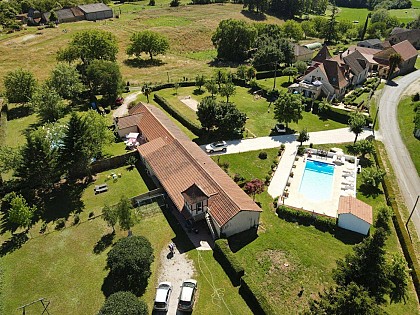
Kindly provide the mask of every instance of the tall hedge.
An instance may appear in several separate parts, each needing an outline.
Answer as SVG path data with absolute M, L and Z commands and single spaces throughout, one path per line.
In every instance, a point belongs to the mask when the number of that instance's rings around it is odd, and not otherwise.
M 213 250 L 213 257 L 217 260 L 224 270 L 227 275 L 228 275 L 234 286 L 239 286 L 241 277 L 244 275 L 244 269 L 239 263 L 236 258 L 233 254 L 229 247 L 228 243 L 226 239 L 220 239 L 215 241 L 215 246 Z
M 202 131 L 201 126 L 197 124 L 197 123 L 190 120 L 183 115 L 174 107 L 163 97 L 155 93 L 154 96 L 154 100 L 172 116 L 196 135 L 201 135 Z
M 260 315 L 273 315 L 278 313 L 273 309 L 271 305 L 267 299 L 263 294 L 258 285 L 253 281 L 251 277 L 247 276 L 243 276 L 241 280 L 241 285 L 239 289 L 240 294 L 250 308 L 253 314 Z
M 387 203 L 392 209 L 394 214 L 392 218 L 393 223 L 403 251 L 405 258 L 408 264 L 409 268 L 411 268 L 411 274 L 418 298 L 420 298 L 420 268 L 412 243 L 407 231 L 405 225 L 401 216 L 398 209 L 398 206 L 395 199 L 395 193 L 393 189 L 393 185 L 390 180 L 389 177 L 385 176 L 382 182 L 384 192 L 386 197 Z M 381 168 L 384 169 L 384 163 L 381 157 L 378 153 L 379 151 L 378 145 L 375 141 L 375 151 L 374 156 L 376 164 Z

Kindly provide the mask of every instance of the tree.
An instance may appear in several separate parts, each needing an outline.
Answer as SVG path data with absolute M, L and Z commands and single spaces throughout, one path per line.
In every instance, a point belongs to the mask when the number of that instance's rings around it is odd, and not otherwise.
M 205 83 L 205 87 L 209 93 L 210 93 L 213 98 L 216 93 L 217 95 L 218 90 L 218 86 L 215 80 L 211 79 Z
M 310 301 L 309 314 L 329 314 L 352 315 L 356 314 L 361 315 L 379 315 L 384 314 L 384 311 L 379 307 L 374 299 L 370 297 L 368 292 L 362 287 L 352 282 L 346 286 L 341 286 L 327 289 L 324 293 L 319 293 L 319 299 Z
M 209 131 L 217 127 L 217 125 L 218 105 L 214 97 L 206 97 L 198 104 L 197 109 L 197 115 L 198 119 L 200 122 L 202 127 L 206 129 L 206 131 Z
M 114 62 L 105 60 L 94 60 L 86 67 L 86 80 L 92 95 L 102 94 L 105 101 L 113 103 L 115 99 L 122 90 L 123 87 L 122 78 L 118 64 Z
M 247 78 L 247 68 L 249 68 L 245 65 L 239 65 L 237 68 L 236 75 L 239 79 L 246 80 Z
M 29 229 L 30 225 L 31 225 L 33 216 L 35 211 L 37 210 L 35 206 L 30 207 L 23 196 L 13 192 L 6 195 L 3 199 L 9 206 L 8 211 L 8 219 L 11 223 L 15 224 L 19 227 Z
M 302 30 L 304 34 L 304 39 L 308 38 L 306 37 L 311 37 L 316 36 L 316 32 L 314 28 L 314 23 L 310 21 L 302 21 L 300 25 Z
M 135 223 L 135 219 L 132 212 L 133 207 L 132 206 L 130 199 L 126 198 L 127 197 L 122 196 L 119 202 L 116 206 L 116 211 L 118 215 L 118 219 L 121 229 L 128 231 L 133 227 Z
M 366 17 L 366 18 L 363 28 L 361 29 L 360 36 L 360 40 L 363 41 L 364 39 L 364 37 L 366 33 L 369 21 L 369 19 L 371 15 L 370 12 Z
M 99 60 L 116 61 L 116 56 L 118 51 L 118 47 L 116 37 L 110 32 L 98 30 L 86 30 L 75 34 L 75 35 L 67 47 L 58 51 L 57 57 L 58 61 L 64 61 L 69 62 L 80 60 L 86 67 L 92 60 Z
M 84 89 L 79 72 L 77 70 L 73 65 L 64 63 L 58 63 L 56 67 L 53 70 L 50 77 L 47 82 L 48 86 L 54 89 L 62 98 L 72 100 L 76 98 Z
M 229 20 L 222 20 L 219 24 L 211 39 L 213 44 L 217 50 L 218 58 L 224 59 L 230 61 L 244 61 L 247 57 L 247 52 L 252 46 L 257 34 L 255 27 L 241 20 L 227 19 Z
M 362 179 L 363 184 L 369 187 L 377 188 L 383 179 L 386 174 L 387 173 L 383 170 L 379 168 L 364 168 L 361 173 Z
M 88 110 L 86 114 L 83 117 L 84 123 L 86 126 L 85 132 L 83 136 L 83 140 L 85 143 L 85 148 L 88 152 L 91 157 L 99 158 L 102 157 L 102 153 L 105 146 L 113 142 L 114 138 L 114 134 L 108 127 L 108 120 L 104 117 L 94 110 Z
M 253 196 L 253 200 L 255 200 L 255 195 L 258 194 L 262 193 L 264 190 L 264 182 L 260 179 L 256 178 L 250 181 L 251 182 L 246 183 L 244 189 L 246 193 Z
M 67 106 L 61 97 L 54 88 L 50 88 L 47 84 L 43 84 L 35 89 L 35 90 L 30 101 L 31 104 L 35 109 L 41 119 L 42 122 L 54 122 L 61 118 L 65 116 L 67 110 Z
M 9 72 L 5 75 L 4 79 L 5 95 L 10 103 L 24 103 L 29 102 L 35 90 L 36 85 L 36 81 L 32 73 L 29 71 L 20 68 Z
M 283 75 L 287 75 L 288 77 L 288 81 L 290 84 L 290 77 L 293 76 L 297 75 L 298 73 L 298 72 L 297 68 L 293 67 L 288 67 L 283 70 Z
M 309 141 L 309 133 L 308 133 L 306 128 L 305 128 L 301 130 L 296 140 L 300 142 L 300 146 L 304 145 L 303 144 L 303 142 Z
M 350 114 L 349 123 L 348 121 L 349 126 L 349 130 L 355 134 L 355 138 L 354 143 L 355 144 L 357 140 L 359 134 L 363 132 L 363 129 L 366 124 L 366 119 L 364 115 L 362 113 L 358 112 L 354 112 Z
M 355 150 L 359 153 L 360 153 L 363 158 L 365 158 L 366 154 L 373 154 L 375 151 L 375 147 L 372 141 L 365 139 L 358 141 L 355 144 Z
M 247 77 L 248 81 L 249 81 L 255 78 L 256 76 L 257 71 L 256 70 L 253 66 L 250 66 L 247 70 Z
M 325 31 L 327 32 L 324 34 L 325 40 L 327 43 L 331 43 L 335 42 L 338 38 L 337 29 L 336 16 L 337 12 L 337 8 L 335 4 L 335 2 L 333 2 L 333 6 L 331 15 L 330 20 L 329 18 Z
M 302 99 L 300 95 L 296 94 L 286 93 L 288 92 L 281 91 L 278 98 L 274 104 L 274 117 L 279 123 L 284 122 L 286 123 L 286 128 L 288 128 L 288 123 L 293 122 L 298 123 L 299 120 L 303 118 L 302 113 L 304 107 L 302 103 Z
M 303 0 L 272 0 L 271 3 L 270 9 L 274 12 L 275 15 L 288 18 L 292 18 L 296 15 L 300 16 L 303 12 L 305 8 Z
M 287 20 L 283 25 L 283 31 L 286 37 L 290 39 L 295 39 L 293 40 L 298 41 L 304 38 L 304 34 L 301 25 L 297 22 L 293 20 Z
M 389 279 L 392 284 L 391 292 L 390 293 L 390 297 L 391 303 L 397 303 L 402 301 L 406 302 L 407 295 L 408 291 L 408 281 L 409 283 L 407 268 L 407 263 L 403 257 L 399 254 L 394 254 L 393 258 L 389 267 Z
M 50 128 L 41 128 L 31 131 L 26 134 L 26 144 L 21 151 L 21 162 L 16 169 L 16 176 L 20 177 L 28 187 L 39 187 L 43 189 L 50 187 L 59 177 L 58 166 L 58 147 L 54 145 L 48 135 Z
M 152 61 L 154 56 L 161 54 L 165 54 L 169 47 L 169 43 L 168 39 L 164 36 L 158 33 L 147 30 L 141 32 L 137 32 L 132 35 L 130 39 L 130 43 L 127 49 L 127 55 L 134 55 L 138 58 L 140 58 L 142 52 L 147 53 Z
M 269 4 L 268 0 L 244 0 L 243 4 L 244 8 L 248 8 L 248 10 L 252 12 L 255 8 L 257 13 L 262 13 L 267 12 Z
M 318 113 L 321 115 L 326 115 L 331 109 L 331 104 L 324 98 L 318 105 Z
M 201 89 L 204 84 L 206 83 L 206 79 L 204 75 L 197 75 L 196 77 L 196 81 L 195 83 L 197 87 L 198 87 L 200 92 L 202 91 Z
M 383 229 L 379 228 L 374 231 L 373 235 L 366 238 L 360 243 L 353 247 L 353 252 L 346 255 L 345 258 L 337 261 L 337 268 L 333 272 L 333 276 L 338 285 L 345 286 L 353 282 L 360 286 L 364 287 L 375 300 L 379 303 L 383 303 L 384 295 L 389 291 L 390 283 L 387 274 L 387 267 L 385 257 L 385 250 L 384 248 L 387 235 Z
M 1 146 L 0 147 L 0 174 L 2 173 L 6 173 L 12 170 L 14 170 L 20 165 L 22 157 L 21 158 L 21 153 L 19 149 L 3 145 Z
M 115 207 L 110 206 L 106 204 L 103 208 L 102 211 L 103 216 L 102 217 L 107 224 L 113 229 L 113 233 L 115 233 L 115 225 L 117 224 L 118 220 L 118 215 L 117 208 Z
M 299 74 L 304 74 L 307 68 L 307 64 L 303 61 L 297 61 L 294 65 L 294 66 L 298 71 Z
M 270 37 L 266 35 L 263 35 L 258 38 L 256 42 L 256 48 L 257 50 L 253 57 L 253 64 L 257 67 L 263 65 L 270 64 L 270 63 L 274 66 L 279 63 L 291 64 L 294 58 L 294 54 L 293 49 L 289 41 L 283 38 Z
M 217 118 L 216 120 L 218 124 L 217 128 L 219 132 L 225 135 L 235 135 L 242 134 L 247 119 L 245 114 L 238 110 L 234 104 L 222 102 L 219 105 Z
M 219 92 L 222 97 L 226 97 L 226 102 L 229 103 L 229 97 L 234 95 L 236 92 L 236 87 L 232 82 L 228 82 L 224 84 L 223 84 Z
M 118 240 L 109 252 L 107 256 L 107 262 L 106 266 L 115 280 L 114 287 L 119 290 L 130 291 L 137 295 L 147 287 L 147 281 L 151 274 L 150 266 L 154 259 L 153 249 L 148 239 L 142 236 L 131 236 Z
M 377 228 L 381 228 L 388 234 L 386 235 L 390 235 L 391 231 L 391 227 L 389 223 L 389 222 L 391 218 L 391 210 L 386 206 L 382 206 L 378 209 L 377 213 L 376 218 L 374 222 L 374 227 Z
M 215 74 L 214 77 L 214 79 L 218 86 L 218 90 L 220 90 L 223 83 L 227 83 L 228 82 L 227 73 L 224 71 L 220 69 L 218 69 Z
M 389 57 L 389 69 L 388 80 L 390 80 L 394 71 L 399 64 L 401 63 L 402 59 L 401 55 L 397 53 L 393 54 L 392 53 Z
M 105 302 L 98 314 L 99 315 L 118 315 L 122 314 L 127 315 L 145 315 L 149 314 L 147 304 L 143 300 L 139 300 L 132 292 L 119 291 L 110 295 L 105 301 Z

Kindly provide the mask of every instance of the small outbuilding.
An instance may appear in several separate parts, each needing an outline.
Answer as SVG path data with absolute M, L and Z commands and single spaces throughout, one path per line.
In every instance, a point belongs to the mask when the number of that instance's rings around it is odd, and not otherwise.
M 365 235 L 369 234 L 369 229 L 373 222 L 373 215 L 371 206 L 351 196 L 340 196 L 338 210 L 338 225 L 339 227 Z
M 78 8 L 84 13 L 85 17 L 86 20 L 91 21 L 101 20 L 111 18 L 113 17 L 113 13 L 112 9 L 103 3 L 95 3 L 93 4 L 79 5 Z

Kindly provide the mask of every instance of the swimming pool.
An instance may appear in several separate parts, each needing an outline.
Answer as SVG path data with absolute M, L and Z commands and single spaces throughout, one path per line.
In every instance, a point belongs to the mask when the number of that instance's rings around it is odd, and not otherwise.
M 308 159 L 306 162 L 305 168 L 300 187 L 299 192 L 305 195 L 306 198 L 315 201 L 329 200 L 331 198 L 333 179 L 334 169 L 334 165 L 327 163 L 311 160 Z

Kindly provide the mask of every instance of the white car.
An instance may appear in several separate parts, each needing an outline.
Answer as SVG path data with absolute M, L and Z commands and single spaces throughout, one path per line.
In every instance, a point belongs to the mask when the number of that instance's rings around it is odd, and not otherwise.
M 206 146 L 206 152 L 211 153 L 217 152 L 219 151 L 226 152 L 227 148 L 227 145 L 225 141 L 217 141 L 219 142 L 214 142 Z
M 178 310 L 181 311 L 192 311 L 194 306 L 196 290 L 197 290 L 197 281 L 193 279 L 189 279 L 184 281 L 181 287 L 181 290 L 179 298 L 178 306 Z
M 168 311 L 169 302 L 172 290 L 172 284 L 169 282 L 160 282 L 157 288 L 154 303 L 153 309 L 155 310 L 162 311 Z

